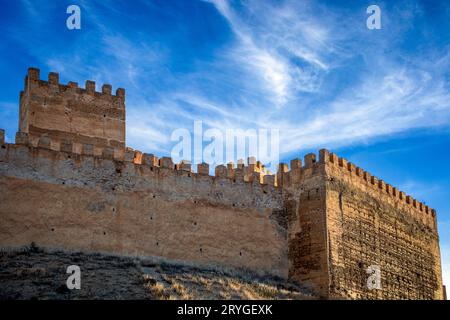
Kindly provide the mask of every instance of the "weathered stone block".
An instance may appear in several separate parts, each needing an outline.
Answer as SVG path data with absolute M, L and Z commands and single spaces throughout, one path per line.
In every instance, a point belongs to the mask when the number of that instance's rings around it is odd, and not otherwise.
M 348 163 L 346 159 L 344 158 L 339 158 L 339 166 L 345 169 L 347 169 L 347 165 L 348 167 L 347 163 Z
M 109 159 L 113 159 L 114 157 L 114 150 L 115 152 L 114 148 L 110 147 L 105 147 L 102 151 L 102 158 Z
M 112 93 L 112 86 L 108 84 L 104 84 L 102 87 L 102 93 L 106 95 L 111 95 Z
M 347 168 L 349 172 L 354 173 L 356 172 L 356 167 L 353 163 L 349 162 L 347 165 Z
M 38 145 L 39 148 L 47 149 L 51 149 L 51 139 L 48 137 L 44 136 L 39 138 Z
M 337 166 L 338 164 L 339 166 L 339 158 L 337 154 L 333 153 L 331 153 L 330 156 L 330 162 Z
M 219 165 L 215 167 L 215 175 L 216 177 L 220 177 L 223 178 L 227 176 L 227 168 L 223 165 Z
M 177 170 L 185 171 L 187 172 L 191 172 L 191 164 L 190 162 L 186 160 L 182 160 L 177 166 Z
M 199 175 L 205 175 L 205 176 L 209 175 L 209 164 L 205 163 L 200 163 L 202 164 L 197 164 L 197 171 Z
M 82 147 L 82 154 L 85 155 L 90 156 L 94 155 L 94 146 L 91 144 L 83 144 Z
M 233 162 L 229 162 L 227 165 L 227 177 L 229 178 L 233 178 L 234 176 L 234 164 Z
M 95 93 L 96 85 L 94 81 L 88 80 L 87 80 L 85 84 L 85 87 L 86 93 L 94 95 L 93 94 Z
M 50 72 L 48 76 L 48 80 L 49 84 L 54 85 L 58 85 L 59 83 L 59 74 L 54 72 Z
M 135 150 L 134 153 L 134 157 L 133 162 L 136 164 L 142 164 L 142 159 L 143 153 L 141 151 Z
M 305 155 L 304 159 L 305 163 L 305 167 L 308 168 L 313 166 L 316 161 L 316 154 L 312 153 L 308 153 L 310 154 Z
M 129 162 L 134 162 L 135 154 L 134 150 L 132 148 L 128 148 L 125 150 L 124 157 L 124 161 Z
M 68 83 L 68 87 L 71 88 L 78 88 L 78 83 L 76 82 L 71 81 L 69 82 Z
M 27 133 L 23 132 L 17 132 L 16 135 L 15 139 L 15 143 L 21 145 L 28 145 L 29 141 L 29 137 Z
M 60 141 L 60 150 L 63 152 L 72 153 L 73 151 L 73 145 L 72 141 L 64 139 Z
M 322 163 L 326 163 L 330 161 L 330 153 L 329 151 L 325 149 L 321 149 L 320 151 L 319 149 L 319 162 Z
M 149 166 L 153 167 L 157 167 L 158 165 L 158 158 L 152 154 L 150 154 L 144 153 L 142 157 L 142 163 Z
M 302 168 L 302 161 L 299 159 L 297 158 L 290 161 L 291 170 L 300 169 Z
M 174 169 L 174 165 L 172 159 L 169 157 L 162 157 L 160 160 L 160 167 L 168 169 Z
M 263 178 L 263 182 L 264 184 L 273 185 L 271 186 L 275 185 L 275 175 L 265 175 Z
M 28 79 L 31 80 L 39 80 L 40 78 L 40 70 L 37 68 L 30 67 L 28 70 Z

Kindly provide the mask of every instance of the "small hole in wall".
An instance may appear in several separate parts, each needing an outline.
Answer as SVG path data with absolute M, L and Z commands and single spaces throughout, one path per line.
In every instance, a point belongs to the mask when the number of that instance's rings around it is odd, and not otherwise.
M 112 187 L 112 191 L 115 191 L 115 187 Z
M 114 208 L 112 208 L 112 212 L 115 213 L 116 209 Z
M 105 113 L 103 116 L 106 117 Z
M 359 268 L 363 268 L 363 263 L 362 262 L 358 262 L 358 266 Z
M 51 231 L 54 232 L 56 230 L 53 228 L 51 228 Z
M 236 183 L 236 179 L 233 179 L 233 183 Z
M 150 216 L 150 220 L 153 220 L 153 216 Z
M 196 226 L 197 226 L 197 222 L 194 222 L 193 225 Z
M 64 182 L 63 180 L 62 185 L 65 185 L 65 181 Z
M 194 204 L 197 204 L 197 200 L 194 200 Z
M 115 170 L 117 174 L 121 174 L 121 170 L 122 169 L 118 168 Z
M 234 207 L 237 205 L 234 203 L 231 205 Z
M 68 159 L 71 159 L 71 156 L 69 154 Z
M 200 248 L 200 252 L 202 252 L 202 248 Z
M 242 252 L 239 252 L 239 255 L 242 256 Z
M 156 242 L 156 246 L 159 246 L 159 242 Z
M 153 198 L 156 198 L 156 195 L 153 195 Z
M 106 235 L 106 232 L 103 232 L 103 235 Z
M 150 167 L 150 171 L 153 171 L 153 167 Z

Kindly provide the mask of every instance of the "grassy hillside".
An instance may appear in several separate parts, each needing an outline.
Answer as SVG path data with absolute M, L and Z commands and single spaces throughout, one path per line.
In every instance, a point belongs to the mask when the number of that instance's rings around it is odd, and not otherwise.
M 70 252 L 44 250 L 32 244 L 30 247 L 11 250 L 4 250 L 0 252 L 0 299 L 315 299 L 307 290 L 278 278 L 256 275 L 244 270 L 228 270 L 221 268 L 200 268 L 183 264 L 166 262 L 151 258 L 142 259 L 94 253 Z M 81 270 L 81 290 L 69 290 L 66 285 L 66 281 L 70 274 L 65 273 L 68 265 L 78 265 Z

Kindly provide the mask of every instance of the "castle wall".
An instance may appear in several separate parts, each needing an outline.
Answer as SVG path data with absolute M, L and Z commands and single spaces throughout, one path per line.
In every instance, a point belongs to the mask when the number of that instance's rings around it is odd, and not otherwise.
M 53 150 L 58 150 L 60 143 L 71 143 L 76 153 L 81 153 L 82 144 L 92 145 L 94 155 L 100 155 L 103 148 L 108 147 L 114 148 L 116 153 L 122 154 L 125 147 L 125 94 L 124 89 L 117 89 L 116 95 L 112 95 L 111 86 L 106 84 L 102 86 L 102 92 L 95 92 L 95 81 L 86 81 L 85 88 L 79 88 L 77 83 L 71 82 L 67 85 L 60 84 L 58 73 L 49 73 L 48 81 L 40 80 L 40 70 L 31 67 L 25 79 L 25 89 L 20 95 L 19 135 L 26 132 L 32 145 L 37 146 L 40 137 L 45 136 L 51 138 Z
M 288 218 L 289 272 L 289 277 L 310 288 L 323 297 L 328 297 L 329 283 L 327 245 L 327 231 L 325 192 L 324 166 L 316 162 L 314 154 L 310 154 L 305 157 L 305 163 L 303 167 L 300 159 L 291 160 L 291 170 L 282 174 L 281 181 L 284 192 L 285 206 Z
M 168 157 L 158 161 L 153 157 L 134 151 L 135 157 L 127 157 L 125 161 L 51 150 L 49 146 L 36 148 L 31 146 L 6 144 L 0 150 L 0 245 L 4 247 L 28 245 L 32 242 L 44 247 L 65 248 L 78 250 L 111 252 L 128 255 L 155 256 L 202 265 L 217 265 L 250 269 L 258 272 L 278 275 L 284 277 L 288 276 L 286 230 L 279 221 L 284 208 L 280 189 L 247 177 L 245 182 L 242 170 L 234 169 L 235 174 L 215 177 L 194 173 L 189 168 L 178 166 L 176 170 Z
M 0 129 L 0 246 L 23 246 L 35 242 L 38 246 L 89 251 L 101 251 L 127 255 L 154 256 L 201 265 L 217 265 L 251 270 L 293 279 L 323 297 L 336 297 L 368 299 L 443 299 L 440 252 L 435 211 L 427 206 L 325 149 L 320 151 L 318 161 L 315 154 L 306 154 L 304 161 L 292 160 L 290 166 L 280 164 L 277 176 L 271 175 L 260 162 L 250 157 L 246 167 L 243 162 L 216 166 L 214 177 L 209 176 L 209 165 L 200 163 L 195 174 L 189 162 L 174 164 L 169 157 L 160 158 L 125 147 L 125 110 L 123 89 L 118 89 L 115 96 L 111 95 L 111 86 L 104 85 L 101 93 L 95 92 L 95 84 L 87 80 L 85 89 L 78 88 L 76 84 L 59 85 L 57 74 L 51 73 L 47 82 L 39 79 L 39 70 L 31 68 L 25 80 L 25 90 L 21 93 L 19 130 L 15 144 L 5 144 L 4 132 Z M 369 266 L 378 266 L 381 272 L 381 289 L 370 290 L 367 285 Z
M 330 295 L 361 299 L 442 299 L 442 286 L 441 263 L 435 211 L 389 185 L 334 154 L 326 154 L 326 192 L 330 274 Z M 381 276 L 381 290 L 368 289 L 367 282 L 370 275 L 367 271 L 368 266 L 379 266 Z

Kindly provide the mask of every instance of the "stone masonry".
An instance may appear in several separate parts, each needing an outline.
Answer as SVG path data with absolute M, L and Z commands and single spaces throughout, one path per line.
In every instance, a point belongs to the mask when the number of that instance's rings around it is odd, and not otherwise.
M 199 164 L 195 173 L 188 162 L 176 164 L 168 157 L 161 158 L 125 147 L 125 91 L 119 88 L 113 96 L 110 85 L 103 85 L 101 93 L 95 92 L 95 82 L 87 81 L 85 90 L 72 83 L 60 85 L 58 73 L 50 73 L 47 81 L 40 80 L 39 69 L 30 68 L 25 79 L 25 90 L 20 95 L 20 122 L 15 144 L 5 143 L 4 132 L 0 129 L 0 247 L 13 248 L 34 243 L 41 247 L 146 257 L 151 256 L 203 266 L 219 266 L 247 269 L 262 275 L 273 275 L 293 280 L 326 298 L 375 299 L 444 299 L 441 262 L 435 210 L 327 150 L 320 150 L 318 160 L 315 154 L 306 155 L 303 162 L 299 159 L 292 160 L 290 166 L 280 163 L 277 175 L 270 175 L 261 163 L 250 157 L 246 164 L 216 166 L 214 176 L 209 176 L 209 164 Z M 379 266 L 382 286 L 374 290 L 367 286 L 369 266 Z

